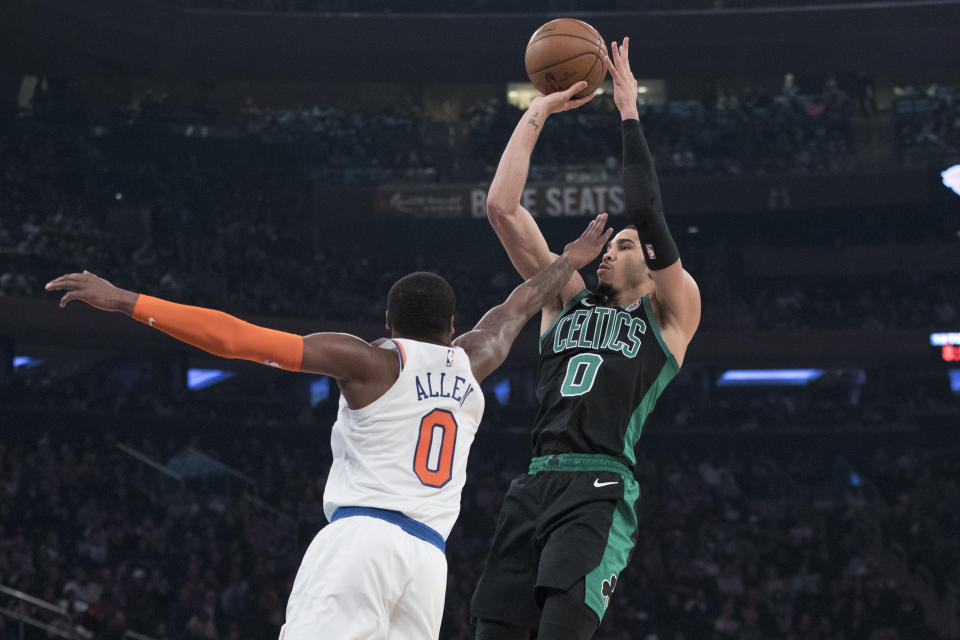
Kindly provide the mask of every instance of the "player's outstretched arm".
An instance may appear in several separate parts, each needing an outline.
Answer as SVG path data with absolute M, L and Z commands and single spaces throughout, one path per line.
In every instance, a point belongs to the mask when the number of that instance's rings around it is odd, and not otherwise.
M 470 359 L 473 373 L 479 382 L 495 370 L 506 358 L 515 339 L 527 321 L 545 305 L 546 301 L 557 296 L 564 285 L 577 270 L 587 265 L 597 257 L 612 233 L 612 229 L 606 229 L 607 214 L 603 213 L 591 221 L 582 235 L 565 247 L 564 253 L 514 290 L 504 303 L 488 311 L 472 330 L 454 341 L 455 345 L 464 348 Z
M 683 269 L 678 250 L 666 224 L 659 183 L 652 158 L 640 124 L 636 100 L 637 82 L 631 71 L 628 58 L 629 38 L 624 38 L 622 45 L 612 42 L 612 56 L 605 59 L 614 83 L 614 100 L 621 114 L 623 134 L 623 182 L 626 214 L 630 222 L 636 226 L 646 262 L 656 285 L 656 296 L 665 316 L 664 338 L 679 360 L 699 325 L 701 306 L 699 290 L 693 278 Z
M 487 217 L 518 272 L 525 279 L 533 277 L 538 271 L 556 258 L 556 254 L 551 252 L 533 217 L 521 204 L 521 197 L 528 175 L 531 155 L 544 124 L 550 115 L 578 107 L 592 99 L 593 95 L 578 100 L 572 97 L 587 86 L 587 82 L 579 82 L 565 91 L 535 98 L 521 118 L 512 135 L 502 156 L 487 196 Z M 569 286 L 563 292 L 569 299 L 583 288 L 583 280 L 575 273 Z
M 101 310 L 124 313 L 181 341 L 220 357 L 249 360 L 292 371 L 301 371 L 303 351 L 303 338 L 298 335 L 272 330 L 247 323 L 233 316 L 216 310 L 179 304 L 122 289 L 88 271 L 63 275 L 45 285 L 47 291 L 66 291 L 59 304 L 62 308 L 75 299 Z
M 178 304 L 122 289 L 91 273 L 85 271 L 61 276 L 46 284 L 47 291 L 66 291 L 60 302 L 61 308 L 73 300 L 82 301 L 100 310 L 124 313 L 181 341 L 220 357 L 247 360 L 286 370 L 331 375 L 340 383 L 356 381 L 377 383 L 382 376 L 387 382 L 397 377 L 398 365 L 396 357 L 392 352 L 376 348 L 355 336 L 337 333 L 318 333 L 304 337 L 251 324 L 223 312 L 205 308 Z

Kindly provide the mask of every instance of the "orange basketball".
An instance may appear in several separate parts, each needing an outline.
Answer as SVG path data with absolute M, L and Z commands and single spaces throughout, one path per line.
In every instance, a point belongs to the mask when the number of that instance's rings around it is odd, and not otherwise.
M 604 59 L 606 52 L 604 40 L 592 26 L 580 20 L 569 18 L 560 18 L 548 22 L 535 31 L 527 45 L 525 57 L 526 71 L 531 82 L 541 93 L 546 94 L 566 89 L 582 79 L 588 83 L 587 87 L 575 97 L 584 97 L 595 91 L 601 84 L 606 74 Z

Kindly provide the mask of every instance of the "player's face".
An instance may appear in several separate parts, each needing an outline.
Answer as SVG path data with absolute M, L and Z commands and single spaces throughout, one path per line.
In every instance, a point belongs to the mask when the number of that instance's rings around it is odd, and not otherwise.
M 643 256 L 639 238 L 635 229 L 624 229 L 613 237 L 609 242 L 597 272 L 600 288 L 611 294 L 631 289 L 640 285 L 650 277 Z

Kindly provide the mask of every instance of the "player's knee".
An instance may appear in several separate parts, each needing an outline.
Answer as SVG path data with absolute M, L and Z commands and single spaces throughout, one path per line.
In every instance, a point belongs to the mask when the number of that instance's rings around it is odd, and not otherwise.
M 599 625 L 599 620 L 596 614 L 584 603 L 582 598 L 577 598 L 569 591 L 550 590 L 546 596 L 543 606 L 537 640 L 591 640 Z
M 475 640 L 530 640 L 531 636 L 531 630 L 512 625 L 505 622 L 485 619 L 477 620 Z

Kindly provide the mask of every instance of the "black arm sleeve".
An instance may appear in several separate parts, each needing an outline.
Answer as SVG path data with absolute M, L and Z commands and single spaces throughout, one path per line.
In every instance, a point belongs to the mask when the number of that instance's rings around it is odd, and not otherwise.
M 623 125 L 623 182 L 625 206 L 625 212 L 629 222 L 636 226 L 647 266 L 652 270 L 663 269 L 675 263 L 679 258 L 679 253 L 665 221 L 659 184 L 651 156 L 639 120 L 624 120 Z

